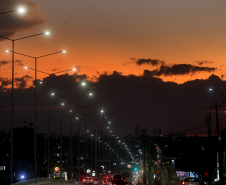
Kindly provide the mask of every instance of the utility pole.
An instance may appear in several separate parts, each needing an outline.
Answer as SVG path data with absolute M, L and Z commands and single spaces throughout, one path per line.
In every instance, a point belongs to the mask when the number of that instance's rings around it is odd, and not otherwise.
M 211 159 L 211 155 L 212 157 L 211 152 L 211 144 L 212 146 L 211 137 L 211 109 L 210 107 L 209 115 L 206 116 L 206 123 L 208 130 L 208 159 L 212 160 Z M 211 164 L 209 167 L 208 165 L 208 184 L 210 185 L 212 180 L 211 178 L 212 176 Z
M 97 178 L 97 129 L 96 127 L 95 141 L 95 175 Z
M 146 131 L 148 130 L 142 130 L 142 146 L 143 150 L 142 148 L 143 156 L 143 184 L 147 184 L 146 179 Z
M 218 159 L 219 165 L 219 174 L 220 182 L 222 185 L 223 181 L 223 167 L 222 162 L 223 164 L 223 158 L 221 148 L 221 139 L 219 135 L 219 129 L 218 114 L 217 107 L 217 103 L 215 103 L 216 113 L 216 122 L 217 132 L 217 136 L 219 148 L 219 155 Z

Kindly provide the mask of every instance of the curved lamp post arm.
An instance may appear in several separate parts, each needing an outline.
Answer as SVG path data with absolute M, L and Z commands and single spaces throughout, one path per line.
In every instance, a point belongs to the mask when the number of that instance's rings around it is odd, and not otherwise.
M 36 69 L 25 66 L 27 67 L 24 68 L 34 70 L 38 72 L 50 75 L 54 74 L 61 73 L 68 71 L 74 70 L 76 69 L 70 69 L 62 71 L 61 71 L 54 73 L 47 73 Z M 51 85 L 49 84 L 47 84 L 46 82 L 47 85 Z M 42 83 L 43 83 L 43 82 L 42 81 Z M 44 83 L 44 84 L 45 84 L 45 83 Z
M 4 12 L 0 12 L 0 14 L 4 14 L 18 11 L 20 13 L 24 13 L 25 11 L 25 9 L 24 8 L 21 8 L 17 9 Z
M 52 55 L 63 52 L 63 53 L 67 52 L 63 50 L 64 51 L 60 51 L 48 54 L 41 56 L 35 58 L 40 58 Z
M 49 35 L 49 32 L 44 32 L 40 33 L 28 36 L 15 39 L 11 39 L 3 36 L 0 36 L 0 37 L 11 41 L 15 41 L 24 39 L 36 36 L 44 34 L 47 35 Z
M 215 89 L 212 89 L 212 88 L 208 90 L 212 91 L 213 90 L 218 92 L 220 94 L 226 99 L 226 96 L 222 94 L 219 90 Z
M 19 55 L 25 56 L 31 58 L 37 58 L 35 57 L 24 54 L 20 53 L 14 51 L 14 52 L 10 50 L 5 51 L 7 52 L 11 52 Z

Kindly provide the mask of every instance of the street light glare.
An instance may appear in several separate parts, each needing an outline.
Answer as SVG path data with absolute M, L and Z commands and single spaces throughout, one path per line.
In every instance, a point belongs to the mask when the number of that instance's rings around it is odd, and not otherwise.
M 28 67 L 25 67 L 26 70 Z
M 17 10 L 17 11 L 22 14 L 23 13 L 25 12 L 25 8 L 22 8 L 22 7 Z
M 50 94 L 53 96 L 56 94 L 52 93 Z
M 101 110 L 101 114 L 102 113 L 105 111 Z
M 7 50 L 6 50 L 7 53 L 11 51 Z
M 85 86 L 87 84 L 84 82 L 82 82 L 82 85 Z
M 94 94 L 90 93 L 88 94 L 91 96 Z
M 64 50 L 61 52 L 66 53 L 66 51 Z
M 45 35 L 49 35 L 50 34 L 47 30 L 45 33 Z
M 211 91 L 214 89 L 210 88 L 208 89 Z
M 74 68 L 71 70 L 75 71 L 77 69 Z

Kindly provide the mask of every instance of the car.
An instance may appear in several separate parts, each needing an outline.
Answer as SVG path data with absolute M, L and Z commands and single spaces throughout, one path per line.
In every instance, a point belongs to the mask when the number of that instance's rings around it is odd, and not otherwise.
M 201 185 L 201 180 L 200 182 L 199 178 L 195 177 L 185 177 L 183 181 L 182 180 L 182 185 Z
M 123 180 L 123 176 L 120 174 L 115 174 L 114 176 L 113 174 L 112 181 L 112 185 L 125 185 L 125 182 Z
M 127 183 L 127 181 L 125 177 L 123 176 L 122 175 L 123 184 L 126 185 Z
M 98 185 L 99 185 L 99 179 L 97 178 L 93 178 L 93 184 Z
M 93 184 L 93 178 L 91 177 L 85 177 L 84 179 L 83 177 L 82 183 L 85 184 Z
M 108 185 L 108 181 L 107 180 L 103 180 L 101 184 L 104 185 Z

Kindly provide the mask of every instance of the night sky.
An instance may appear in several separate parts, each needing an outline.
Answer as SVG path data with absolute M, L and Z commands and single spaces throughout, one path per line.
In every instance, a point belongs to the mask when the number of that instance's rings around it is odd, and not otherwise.
M 70 124 L 71 116 L 69 110 L 73 104 L 73 112 L 79 112 L 77 106 L 90 106 L 80 109 L 80 121 L 83 134 L 90 129 L 90 124 L 96 125 L 103 124 L 97 128 L 106 131 L 106 126 L 110 120 L 110 126 L 115 135 L 122 136 L 135 133 L 135 125 L 139 124 L 142 129 L 147 129 L 147 134 L 152 135 L 154 129 L 161 128 L 165 134 L 173 133 L 202 134 L 208 133 L 205 124 L 205 117 L 212 111 L 213 134 L 216 130 L 215 109 L 209 109 L 214 103 L 218 103 L 220 130 L 224 129 L 226 125 L 224 104 L 226 92 L 225 72 L 226 48 L 226 25 L 224 21 L 226 14 L 226 1 L 201 0 L 177 1 L 173 0 L 165 1 L 161 0 L 155 1 L 145 0 L 141 1 L 131 0 L 118 1 L 90 0 L 79 1 L 71 0 L 56 0 L 52 1 L 40 0 L 36 1 L 24 0 L 0 0 L 0 12 L 10 11 L 22 6 L 26 8 L 26 13 L 21 15 L 16 12 L 0 15 L 0 35 L 8 38 L 15 39 L 48 31 L 50 35 L 42 35 L 26 39 L 15 41 L 15 51 L 24 54 L 36 57 L 64 50 L 68 51 L 39 59 L 37 69 L 50 74 L 74 68 L 77 70 L 49 76 L 46 74 L 38 72 L 38 82 L 41 80 L 64 89 L 63 95 L 71 98 L 81 96 L 81 98 L 69 99 L 63 98 L 65 105 L 62 111 L 63 125 L 63 131 L 65 135 L 70 134 Z M 34 59 L 15 54 L 15 90 L 14 103 L 15 115 L 14 119 L 15 127 L 27 125 L 34 122 L 34 70 L 24 69 L 25 65 L 34 69 Z M 9 130 L 11 122 L 11 93 L 12 71 L 11 58 L 12 54 L 4 52 L 12 47 L 12 42 L 0 38 L 0 130 Z M 46 84 L 37 84 L 37 120 L 38 132 L 47 132 L 49 95 L 53 91 L 61 95 L 60 89 Z M 51 130 L 59 133 L 61 120 L 60 96 L 50 99 L 50 110 Z M 78 122 L 75 118 L 79 113 L 72 113 L 74 133 L 78 131 Z M 85 80 L 87 84 L 84 88 L 78 84 Z M 93 97 L 83 96 L 93 91 Z M 219 91 L 208 91 L 209 87 Z M 76 87 L 64 88 L 76 84 Z M 104 114 L 99 113 L 103 108 Z

